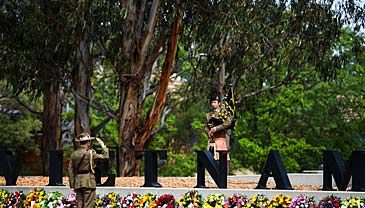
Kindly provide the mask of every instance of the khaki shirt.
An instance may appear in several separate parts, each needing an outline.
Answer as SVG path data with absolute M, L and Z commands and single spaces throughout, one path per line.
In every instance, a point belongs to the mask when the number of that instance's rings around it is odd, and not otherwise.
M 80 147 L 72 153 L 69 164 L 68 169 L 69 174 L 70 188 L 78 189 L 83 188 L 96 188 L 96 183 L 94 173 L 95 160 L 105 159 L 109 159 L 109 153 L 108 148 L 102 148 L 102 154 L 97 154 L 95 150 L 91 149 L 87 149 L 86 147 Z M 85 156 L 80 165 L 79 170 L 77 170 L 79 164 L 84 154 Z M 79 173 L 76 172 L 79 171 Z

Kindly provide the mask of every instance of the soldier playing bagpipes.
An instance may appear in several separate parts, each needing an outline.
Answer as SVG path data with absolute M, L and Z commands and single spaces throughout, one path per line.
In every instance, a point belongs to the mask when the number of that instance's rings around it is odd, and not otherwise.
M 233 121 L 235 108 L 234 105 L 233 94 L 230 90 L 223 103 L 220 102 L 219 96 L 212 96 L 210 100 L 211 102 L 212 111 L 206 114 L 206 125 L 205 129 L 207 133 L 209 138 L 208 143 L 208 148 L 213 154 L 215 159 L 218 160 L 220 155 L 215 150 L 228 150 L 228 138 L 227 131 L 231 128 L 233 128 L 234 123 Z M 229 159 L 229 153 L 228 155 L 228 161 Z

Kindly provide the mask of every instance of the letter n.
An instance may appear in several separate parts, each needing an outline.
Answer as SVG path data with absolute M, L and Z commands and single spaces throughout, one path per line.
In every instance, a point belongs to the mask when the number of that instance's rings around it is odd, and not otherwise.
M 197 151 L 197 183 L 196 188 L 206 188 L 205 183 L 205 169 L 208 169 L 207 170 L 219 188 L 227 188 L 227 157 L 228 151 L 222 150 L 217 151 L 219 154 L 219 163 L 215 161 L 213 156 L 212 153 L 207 150 L 201 151 Z

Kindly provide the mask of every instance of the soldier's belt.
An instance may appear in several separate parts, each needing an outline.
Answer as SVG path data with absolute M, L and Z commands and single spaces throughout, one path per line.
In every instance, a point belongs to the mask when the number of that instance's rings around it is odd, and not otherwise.
M 77 174 L 87 174 L 91 172 L 88 170 L 80 170 L 82 171 L 78 171 Z
M 218 132 L 213 134 L 213 139 L 218 138 L 226 138 L 227 137 L 225 132 Z

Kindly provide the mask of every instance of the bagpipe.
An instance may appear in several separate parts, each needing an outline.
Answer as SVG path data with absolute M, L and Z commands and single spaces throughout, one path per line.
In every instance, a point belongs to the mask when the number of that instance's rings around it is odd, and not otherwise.
M 208 121 L 207 125 L 209 129 L 222 124 L 226 121 L 227 118 L 231 118 L 231 124 L 229 128 L 230 129 L 234 129 L 235 125 L 235 119 L 234 119 L 236 107 L 236 103 L 233 92 L 233 89 L 230 89 L 222 101 L 219 109 L 211 114 L 211 118 Z

